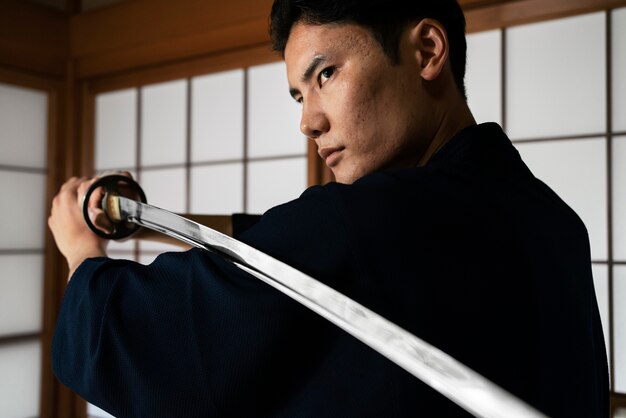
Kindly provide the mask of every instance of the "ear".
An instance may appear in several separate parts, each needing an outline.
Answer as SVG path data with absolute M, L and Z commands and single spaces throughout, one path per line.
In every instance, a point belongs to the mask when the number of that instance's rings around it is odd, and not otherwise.
M 420 67 L 420 74 L 423 79 L 430 81 L 436 79 L 443 70 L 448 59 L 449 47 L 447 34 L 442 24 L 434 19 L 427 18 L 420 21 L 410 28 L 409 37 L 415 56 Z

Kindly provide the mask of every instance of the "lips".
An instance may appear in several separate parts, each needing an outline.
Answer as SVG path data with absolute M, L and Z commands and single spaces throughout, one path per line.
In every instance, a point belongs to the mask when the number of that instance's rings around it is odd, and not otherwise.
M 341 151 L 345 148 L 341 147 L 326 147 L 318 149 L 318 153 L 325 162 L 328 167 L 331 167 L 337 164 Z

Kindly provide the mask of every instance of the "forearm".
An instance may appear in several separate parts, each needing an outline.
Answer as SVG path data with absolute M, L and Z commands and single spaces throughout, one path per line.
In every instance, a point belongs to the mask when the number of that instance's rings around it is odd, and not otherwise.
M 86 188 L 90 185 L 90 180 L 73 177 L 66 182 L 52 201 L 52 206 L 48 223 L 58 248 L 67 261 L 71 277 L 79 265 L 87 258 L 106 256 L 107 241 L 99 237 L 88 228 L 83 218 L 82 201 Z M 90 208 L 90 214 L 102 217 L 96 208 Z

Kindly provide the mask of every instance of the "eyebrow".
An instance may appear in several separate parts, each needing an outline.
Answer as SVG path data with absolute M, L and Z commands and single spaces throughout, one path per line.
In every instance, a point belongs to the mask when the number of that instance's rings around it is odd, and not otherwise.
M 309 80 L 313 74 L 320 65 L 322 63 L 328 59 L 325 55 L 316 55 L 303 73 L 300 79 L 301 82 L 305 82 Z M 289 92 L 291 96 L 295 99 L 296 95 L 300 93 L 298 89 L 294 88 L 290 88 Z

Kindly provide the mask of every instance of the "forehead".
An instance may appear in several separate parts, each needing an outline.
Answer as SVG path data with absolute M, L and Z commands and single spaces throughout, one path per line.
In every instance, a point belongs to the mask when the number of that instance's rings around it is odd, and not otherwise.
M 320 56 L 336 59 L 346 55 L 369 54 L 372 50 L 372 43 L 376 43 L 370 32 L 362 26 L 350 23 L 308 24 L 299 22 L 292 27 L 285 50 L 285 60 L 288 70 L 297 71 L 307 66 L 315 57 Z
M 287 50 L 290 44 L 304 42 L 326 42 L 338 40 L 347 40 L 355 42 L 363 39 L 369 37 L 370 33 L 365 27 L 352 23 L 343 22 L 320 24 L 311 24 L 303 22 L 298 22 L 293 25 L 286 46 Z

